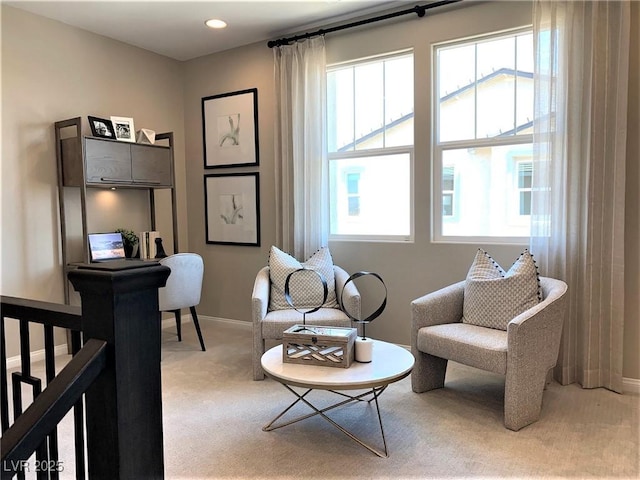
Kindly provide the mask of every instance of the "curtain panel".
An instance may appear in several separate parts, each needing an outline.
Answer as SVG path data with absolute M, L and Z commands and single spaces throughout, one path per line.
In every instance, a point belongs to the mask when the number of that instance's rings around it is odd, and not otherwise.
M 624 220 L 627 113 L 630 6 L 628 1 L 595 2 L 585 1 L 534 1 L 535 70 L 534 74 L 535 104 L 531 250 L 536 256 L 541 274 L 562 279 L 569 285 L 569 310 L 564 327 L 560 353 L 554 376 L 562 384 L 578 382 L 585 388 L 603 387 L 622 393 L 623 330 L 624 324 Z
M 326 126 L 326 62 L 324 37 L 318 37 L 293 44 L 274 48 L 276 103 L 275 136 L 276 236 L 277 246 L 302 261 L 308 258 L 320 248 L 328 244 L 328 169 L 325 150 Z

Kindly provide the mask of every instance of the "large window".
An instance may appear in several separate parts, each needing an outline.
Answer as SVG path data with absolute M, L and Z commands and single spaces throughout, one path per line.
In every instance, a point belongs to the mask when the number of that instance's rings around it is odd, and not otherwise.
M 330 182 L 330 236 L 334 239 L 357 239 L 410 241 L 413 237 L 412 214 L 412 189 L 414 112 L 413 95 L 413 55 L 410 51 L 332 66 L 327 70 L 327 103 L 328 123 L 327 142 Z
M 434 47 L 435 86 L 433 103 L 435 110 L 434 126 L 434 237 L 435 241 L 485 241 L 495 243 L 526 242 L 530 234 L 533 111 L 533 47 L 532 32 L 528 30 L 438 45 Z

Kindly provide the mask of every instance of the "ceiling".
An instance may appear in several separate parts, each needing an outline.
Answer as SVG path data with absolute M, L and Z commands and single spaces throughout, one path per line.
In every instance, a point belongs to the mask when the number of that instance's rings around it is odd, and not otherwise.
M 152 0 L 133 1 L 111 0 L 90 1 L 78 0 L 42 0 L 38 1 L 24 0 L 2 1 L 6 4 L 169 57 L 183 61 L 260 41 L 264 41 L 302 32 L 312 31 L 320 27 L 390 9 L 411 8 L 417 4 L 416 0 L 304 0 L 273 1 L 269 0 L 200 1 Z M 215 30 L 205 27 L 204 22 L 213 17 L 222 19 L 229 24 L 225 29 Z

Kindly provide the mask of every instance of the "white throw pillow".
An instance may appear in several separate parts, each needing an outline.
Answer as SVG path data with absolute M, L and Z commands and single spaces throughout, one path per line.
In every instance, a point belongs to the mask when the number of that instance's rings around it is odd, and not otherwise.
M 327 283 L 328 291 L 327 299 L 323 306 L 330 308 L 338 308 L 335 289 L 335 277 L 332 258 L 328 248 L 324 247 L 319 250 L 310 258 L 306 262 L 302 263 L 290 255 L 273 246 L 270 251 L 268 266 L 270 274 L 270 292 L 269 311 L 293 308 L 285 301 L 284 292 L 286 279 L 289 274 L 301 268 L 311 269 L 321 274 Z M 320 280 L 317 275 L 301 272 L 292 276 L 289 285 L 289 289 L 295 308 L 302 309 L 317 307 L 322 301 L 324 291 Z
M 507 325 L 513 318 L 536 305 L 542 299 L 537 267 L 532 255 L 526 249 L 506 273 L 483 249 L 478 249 L 473 263 L 466 278 L 464 291 L 463 314 L 463 323 L 503 330 L 507 330 Z

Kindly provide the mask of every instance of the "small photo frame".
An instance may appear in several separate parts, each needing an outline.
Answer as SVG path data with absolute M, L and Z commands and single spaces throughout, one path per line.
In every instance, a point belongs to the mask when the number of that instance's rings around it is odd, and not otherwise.
M 259 184 L 259 172 L 250 173 L 212 174 L 204 175 L 205 206 L 206 244 L 242 245 L 247 246 L 260 246 Z
M 135 142 L 136 140 L 136 134 L 134 126 L 133 118 L 113 116 L 111 116 L 111 120 L 115 134 L 115 138 L 120 141 Z
M 116 139 L 114 128 L 111 120 L 92 116 L 88 116 L 91 132 L 94 137 L 99 137 L 103 138 Z
M 228 167 L 249 166 L 259 165 L 258 124 L 257 88 L 221 94 L 202 98 L 203 143 L 204 159 L 204 169 Z

